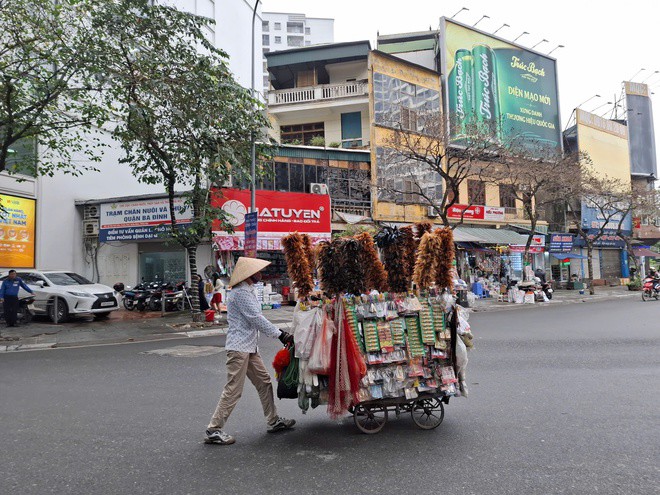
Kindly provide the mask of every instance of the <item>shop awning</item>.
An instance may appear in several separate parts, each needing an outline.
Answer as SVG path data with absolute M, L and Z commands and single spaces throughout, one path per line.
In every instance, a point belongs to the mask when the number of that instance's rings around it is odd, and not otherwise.
M 561 260 L 566 259 L 585 259 L 589 258 L 587 256 L 573 253 L 550 253 L 551 255 L 557 259 Z
M 660 258 L 660 253 L 656 252 L 653 251 L 647 248 L 633 248 L 633 251 L 636 257 L 641 257 Z
M 528 237 L 509 230 L 499 229 L 478 228 L 468 227 L 456 227 L 454 230 L 454 237 L 456 241 L 477 242 L 485 244 L 510 245 L 524 245 Z M 463 235 L 471 237 L 473 239 L 460 239 Z
M 485 248 L 476 243 L 472 242 L 456 242 L 456 245 L 460 248 L 467 250 L 488 253 L 495 253 L 497 252 L 491 249 Z

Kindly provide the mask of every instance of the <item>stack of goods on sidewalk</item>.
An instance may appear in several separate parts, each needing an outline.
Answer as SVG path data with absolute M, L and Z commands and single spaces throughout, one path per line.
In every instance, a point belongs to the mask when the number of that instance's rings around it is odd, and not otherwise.
M 303 411 L 326 404 L 329 415 L 335 419 L 352 407 L 400 404 L 425 404 L 424 400 L 436 400 L 431 404 L 436 408 L 453 396 L 467 396 L 465 372 L 468 347 L 472 347 L 472 337 L 465 310 L 456 304 L 453 293 L 454 269 L 454 243 L 451 229 L 440 228 L 433 231 L 430 224 L 418 224 L 416 229 L 386 227 L 374 236 L 366 233 L 322 243 L 314 251 L 303 234 L 289 234 L 283 242 L 290 277 L 298 290 L 299 300 L 295 310 L 293 324 L 295 345 L 293 349 L 281 351 L 274 363 L 279 375 L 278 396 L 296 398 Z M 313 272 L 316 268 L 322 291 L 313 292 Z

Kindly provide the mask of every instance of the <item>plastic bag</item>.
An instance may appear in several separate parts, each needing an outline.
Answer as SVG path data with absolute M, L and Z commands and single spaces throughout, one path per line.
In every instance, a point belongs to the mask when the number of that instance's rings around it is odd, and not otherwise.
M 314 340 L 309 359 L 308 370 L 312 373 L 321 375 L 325 375 L 329 374 L 331 365 L 332 339 L 335 332 L 335 326 L 333 321 L 326 317 L 323 319 L 320 331 L 318 331 Z
M 458 338 L 456 342 L 455 361 L 459 378 L 464 377 L 466 369 L 468 362 L 467 349 L 462 339 Z
M 313 342 L 318 329 L 320 314 L 321 310 L 318 308 L 313 308 L 306 310 L 302 310 L 299 302 L 294 310 L 293 323 L 293 333 L 295 345 L 295 357 L 306 359 L 310 355 Z

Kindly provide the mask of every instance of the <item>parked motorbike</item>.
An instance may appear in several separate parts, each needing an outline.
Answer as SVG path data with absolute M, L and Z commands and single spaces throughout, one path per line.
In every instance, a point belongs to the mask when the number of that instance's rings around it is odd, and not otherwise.
M 170 286 L 165 290 L 164 295 L 166 301 L 166 305 L 165 307 L 166 311 L 183 311 L 188 306 L 190 306 L 190 300 L 188 290 L 186 286 L 186 282 L 179 282 L 174 286 Z
M 122 291 L 120 291 L 123 297 L 123 305 L 127 310 L 132 311 L 136 309 L 139 311 L 145 311 L 148 307 L 148 299 L 150 298 L 152 291 L 145 282 L 141 282 L 141 283 L 132 288 L 128 286 Z M 124 284 L 116 284 L 117 287 Z
M 645 301 L 650 300 L 652 297 L 656 300 L 660 299 L 660 281 L 655 280 L 651 277 L 646 277 L 644 281 L 642 288 L 642 300 Z
M 32 295 L 24 296 L 19 299 L 19 305 L 17 315 L 17 322 L 21 325 L 28 325 L 32 320 L 35 313 L 34 302 L 36 298 Z M 4 312 L 3 305 L 0 305 L 0 319 L 4 320 Z
M 550 300 L 552 299 L 554 290 L 553 291 L 552 284 L 548 282 L 542 282 L 540 285 L 541 290 L 545 293 L 546 297 Z

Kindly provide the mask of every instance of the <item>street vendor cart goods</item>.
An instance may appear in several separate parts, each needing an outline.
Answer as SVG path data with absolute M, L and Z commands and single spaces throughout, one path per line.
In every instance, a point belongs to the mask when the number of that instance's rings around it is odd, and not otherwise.
M 363 433 L 377 433 L 383 428 L 391 414 L 409 413 L 415 424 L 423 429 L 433 429 L 442 424 L 445 406 L 453 396 L 467 396 L 466 374 L 467 350 L 473 346 L 467 311 L 457 304 L 453 295 L 454 267 L 454 247 L 452 231 L 446 228 L 432 229 L 430 224 L 422 223 L 414 227 L 394 228 L 386 227 L 373 237 L 369 232 L 324 242 L 313 248 L 308 236 L 294 233 L 282 239 L 289 273 L 298 290 L 299 300 L 295 309 L 293 323 L 294 345 L 280 351 L 273 362 L 278 378 L 278 397 L 296 399 L 303 412 L 323 405 L 332 419 L 351 411 L 356 425 Z M 318 274 L 320 290 L 314 291 L 314 271 Z

